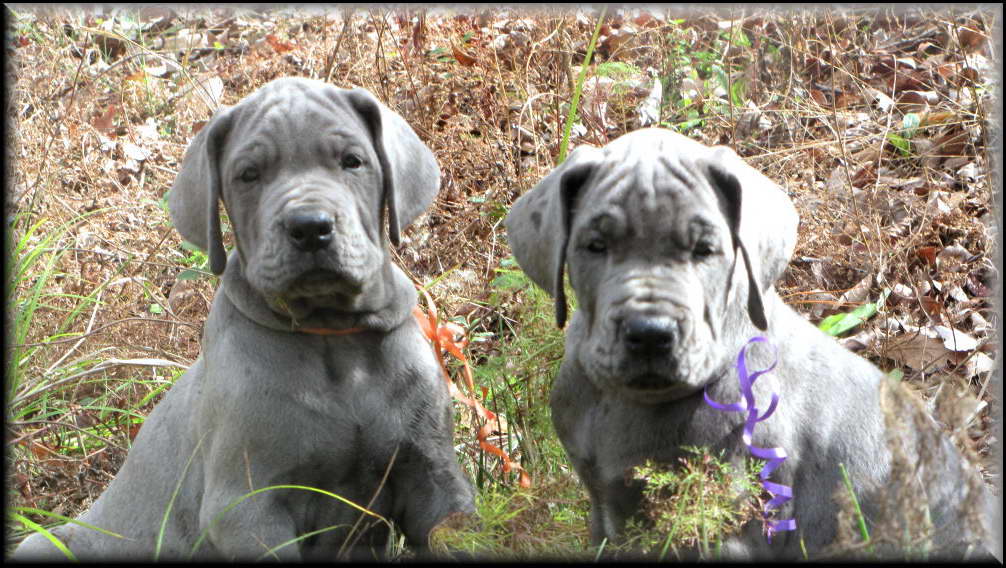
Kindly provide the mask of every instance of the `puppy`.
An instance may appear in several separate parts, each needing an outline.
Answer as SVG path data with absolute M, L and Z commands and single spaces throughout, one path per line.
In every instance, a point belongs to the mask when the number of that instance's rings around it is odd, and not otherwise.
M 798 216 L 786 193 L 725 147 L 708 147 L 673 132 L 657 128 L 634 131 L 601 148 L 581 147 L 513 205 L 505 226 L 516 259 L 531 279 L 555 297 L 559 327 L 565 323 L 564 273 L 567 268 L 578 305 L 567 330 L 565 356 L 551 396 L 552 417 L 559 437 L 591 498 L 591 532 L 594 542 L 619 540 L 627 520 L 640 512 L 641 482 L 626 483 L 626 471 L 648 459 L 674 465 L 687 445 L 722 451 L 738 468 L 750 454 L 743 440 L 745 412 L 722 412 L 704 400 L 732 403 L 742 399 L 735 363 L 741 350 L 754 336 L 764 336 L 771 348 L 757 343 L 746 352 L 748 369 L 766 369 L 775 359 L 774 371 L 759 378 L 753 388 L 754 405 L 762 413 L 772 406 L 773 392 L 780 396 L 773 415 L 754 428 L 754 446 L 784 449 L 789 458 L 771 474 L 771 481 L 792 488 L 793 498 L 774 514 L 777 520 L 795 518 L 796 530 L 777 532 L 768 544 L 758 519 L 723 546 L 727 557 L 802 558 L 801 542 L 812 555 L 821 554 L 837 535 L 835 494 L 841 487 L 840 465 L 845 465 L 868 522 L 877 523 L 892 482 L 892 456 L 878 389 L 885 379 L 881 371 L 815 328 L 781 301 L 774 287 L 795 248 Z M 977 549 L 991 548 L 996 506 L 953 445 L 927 416 L 917 428 L 900 432 L 900 449 L 919 467 L 912 482 L 923 494 L 933 525 L 931 536 L 935 556 L 964 558 Z
M 388 241 L 398 243 L 398 231 L 431 204 L 440 184 L 435 157 L 403 120 L 362 89 L 343 90 L 319 81 L 287 77 L 269 83 L 233 107 L 219 110 L 191 143 L 169 197 L 172 218 L 184 238 L 209 252 L 212 271 L 223 276 L 205 327 L 201 355 L 148 416 L 115 480 L 79 520 L 118 535 L 114 536 L 73 523 L 52 531 L 79 559 L 334 559 L 347 555 L 372 559 L 386 549 L 392 524 L 417 548 L 425 547 L 431 529 L 453 512 L 473 512 L 473 490 L 458 464 L 452 445 L 451 401 L 441 369 L 412 315 L 417 293 L 408 278 L 389 260 Z M 62 553 L 40 534 L 33 534 L 15 551 L 18 559 L 63 558 Z M 225 206 L 235 231 L 236 248 L 226 257 L 220 232 L 219 203 Z

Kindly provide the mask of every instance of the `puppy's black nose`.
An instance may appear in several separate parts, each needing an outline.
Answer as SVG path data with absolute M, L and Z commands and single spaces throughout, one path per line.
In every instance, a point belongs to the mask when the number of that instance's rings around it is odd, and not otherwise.
M 331 241 L 334 222 L 332 216 L 326 213 L 317 211 L 298 211 L 288 214 L 285 225 L 288 235 L 295 247 L 299 250 L 306 252 L 313 252 L 327 247 Z
M 668 351 L 678 339 L 679 332 L 676 320 L 666 317 L 656 317 L 639 316 L 629 318 L 623 322 L 623 338 L 629 351 L 638 354 L 655 354 Z

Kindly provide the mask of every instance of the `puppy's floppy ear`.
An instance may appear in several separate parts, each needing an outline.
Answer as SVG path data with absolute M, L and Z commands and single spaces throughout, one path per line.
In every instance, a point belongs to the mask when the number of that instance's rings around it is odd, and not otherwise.
M 403 118 L 383 105 L 368 91 L 359 88 L 347 91 L 340 90 L 367 125 L 382 172 L 383 183 L 382 196 L 383 208 L 387 211 L 390 241 L 397 246 L 400 241 L 400 230 L 421 214 L 431 203 L 439 190 L 440 176 L 439 168 L 431 150 L 422 142 Z
M 222 150 L 233 121 L 233 108 L 224 107 L 219 110 L 196 136 L 188 147 L 179 172 L 169 192 L 168 202 L 172 219 L 182 238 L 209 252 L 210 268 L 214 274 L 220 275 L 226 267 L 226 253 L 223 246 L 219 212 L 219 205 L 222 192 L 222 179 L 219 164 Z
M 706 163 L 706 172 L 712 186 L 716 189 L 722 210 L 730 231 L 732 245 L 735 255 L 735 263 L 738 250 L 742 257 L 748 277 L 748 291 L 747 308 L 749 316 L 756 327 L 763 331 L 767 329 L 767 321 L 761 296 L 760 287 L 755 278 L 755 273 L 748 252 L 738 233 L 740 228 L 742 199 L 740 186 L 736 177 L 716 162 Z M 732 269 L 729 274 L 734 274 Z
M 799 219 L 792 203 L 780 187 L 746 163 L 728 147 L 713 147 L 709 156 L 699 162 L 717 194 L 724 216 L 730 229 L 733 248 L 741 254 L 748 276 L 748 311 L 753 323 L 763 331 L 768 327 L 761 296 L 773 285 L 785 269 L 795 246 Z
M 554 169 L 533 188 L 515 202 L 505 221 L 508 239 L 516 259 L 526 274 L 538 285 L 554 296 L 557 325 L 562 328 L 566 322 L 567 310 L 564 287 L 564 270 L 566 250 L 569 240 L 576 198 L 603 159 L 603 152 L 596 148 L 581 146 L 576 149 L 565 162 Z

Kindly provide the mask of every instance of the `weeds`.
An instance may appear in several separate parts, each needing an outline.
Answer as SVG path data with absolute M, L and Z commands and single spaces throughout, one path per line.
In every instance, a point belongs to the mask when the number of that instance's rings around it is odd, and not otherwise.
M 678 551 L 697 551 L 701 558 L 714 559 L 724 538 L 739 531 L 744 524 L 759 517 L 763 505 L 758 498 L 761 493 L 757 472 L 750 460 L 744 463 L 741 471 L 701 448 L 683 448 L 689 455 L 681 457 L 678 464 L 657 464 L 649 461 L 632 469 L 629 479 L 643 484 L 643 519 L 629 521 L 625 543 L 618 547 L 624 551 L 638 552 L 658 560 L 669 559 L 678 555 Z

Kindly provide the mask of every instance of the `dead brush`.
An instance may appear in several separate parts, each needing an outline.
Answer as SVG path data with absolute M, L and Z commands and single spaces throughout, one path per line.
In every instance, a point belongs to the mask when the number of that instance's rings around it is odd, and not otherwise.
M 930 560 L 930 553 L 939 536 L 934 528 L 925 489 L 937 484 L 936 476 L 940 474 L 934 460 L 939 459 L 931 449 L 939 447 L 943 433 L 933 424 L 919 398 L 903 385 L 889 378 L 880 387 L 881 404 L 887 428 L 887 444 L 892 453 L 891 483 L 883 490 L 883 500 L 879 503 L 878 514 L 868 529 L 863 522 L 858 504 L 845 486 L 836 492 L 835 499 L 839 506 L 838 536 L 824 557 L 851 557 L 863 559 L 898 558 L 909 560 Z M 979 513 L 983 508 L 980 476 L 970 475 L 961 480 L 967 487 L 965 500 L 959 506 L 968 513 L 965 519 L 971 533 L 991 539 L 992 535 L 983 534 Z M 967 428 L 956 429 L 955 441 L 969 461 L 978 463 L 972 445 L 962 434 Z M 967 416 L 956 412 L 949 412 L 940 417 L 948 424 L 963 424 Z M 919 459 L 910 459 L 908 454 L 917 453 Z

